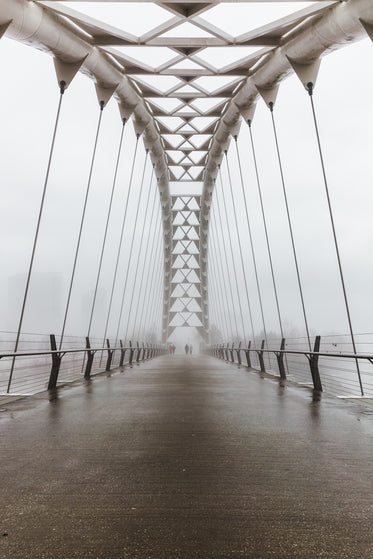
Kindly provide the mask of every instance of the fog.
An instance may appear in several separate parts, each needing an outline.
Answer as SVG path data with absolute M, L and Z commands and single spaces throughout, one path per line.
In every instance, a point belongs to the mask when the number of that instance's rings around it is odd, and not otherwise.
M 372 332 L 373 305 L 371 287 L 373 283 L 372 249 L 373 243 L 372 208 L 372 166 L 373 74 L 370 70 L 373 57 L 373 46 L 368 39 L 327 56 L 322 62 L 315 93 L 315 102 L 353 326 L 356 333 Z M 0 42 L 3 81 L 0 93 L 1 191 L 0 222 L 1 247 L 0 314 L 2 331 L 16 331 L 45 175 L 59 93 L 51 57 L 21 44 L 3 38 Z M 99 112 L 94 86 L 86 77 L 78 74 L 64 96 L 61 117 L 23 326 L 23 332 L 59 333 L 61 329 Z M 308 320 L 312 333 L 349 333 L 308 97 L 297 78 L 293 76 L 282 83 L 276 103 L 275 114 Z M 121 129 L 121 121 L 116 102 L 113 98 L 105 108 L 66 331 L 68 335 L 83 336 L 87 330 Z M 286 331 L 304 336 L 304 327 L 268 108 L 259 100 L 253 127 L 281 310 Z M 102 336 L 106 317 L 122 217 L 135 145 L 133 126 L 130 122 L 125 128 L 124 144 L 92 330 L 93 336 Z M 242 124 L 239 142 L 259 273 L 267 331 L 279 332 L 247 127 Z M 240 182 L 235 152 L 233 144 L 228 155 L 232 176 L 255 329 L 259 333 L 262 327 L 248 241 Z M 136 204 L 135 195 L 139 188 L 146 153 L 140 140 L 124 243 L 124 254 L 120 262 L 109 335 L 115 337 Z M 229 221 L 232 227 L 238 276 L 246 325 L 248 317 L 231 203 L 227 194 Z M 161 265 L 155 270 L 154 282 L 158 282 L 158 325 L 161 317 L 161 269 Z M 178 347 L 187 339 L 195 339 L 192 331 L 177 334 Z M 124 311 L 129 307 L 133 281 L 131 269 Z M 216 307 L 211 297 L 212 317 L 217 317 L 218 327 L 223 320 Z M 222 162 L 223 187 L 228 188 L 227 170 Z M 150 185 L 151 168 L 148 164 L 144 184 Z M 144 215 L 140 214 L 138 222 L 143 225 Z M 230 312 L 238 313 L 237 302 Z M 125 319 L 120 332 L 124 335 Z

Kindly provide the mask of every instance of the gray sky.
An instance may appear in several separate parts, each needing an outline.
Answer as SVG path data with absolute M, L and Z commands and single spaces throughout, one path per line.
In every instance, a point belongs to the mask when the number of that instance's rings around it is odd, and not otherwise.
M 373 230 L 371 217 L 372 137 L 373 108 L 371 103 L 373 84 L 372 62 L 373 44 L 367 39 L 323 58 L 315 94 L 315 99 L 347 289 L 355 332 L 372 332 L 373 305 L 371 291 L 373 280 L 372 252 Z M 0 175 L 2 202 L 0 209 L 1 258 L 0 302 L 1 330 L 16 330 L 22 295 L 22 279 L 27 271 L 58 99 L 58 91 L 52 60 L 48 55 L 5 38 L 0 41 L 3 81 L 0 93 L 0 136 L 2 160 Z M 69 276 L 88 172 L 98 114 L 97 100 L 93 85 L 86 77 L 77 75 L 65 96 L 58 136 L 28 304 L 23 331 L 60 331 Z M 327 211 L 308 98 L 295 76 L 282 83 L 275 109 L 286 183 L 310 327 L 313 333 L 348 332 Z M 101 241 L 121 126 L 117 104 L 112 99 L 104 112 L 103 126 L 93 180 L 67 331 L 76 335 L 84 334 L 98 262 L 98 247 Z M 270 123 L 269 111 L 261 100 L 258 105 L 253 126 L 283 318 L 288 330 L 295 328 L 302 336 L 303 324 Z M 239 141 L 251 214 L 268 330 L 278 330 L 250 152 L 248 130 L 243 124 Z M 94 333 L 99 336 L 111 280 L 122 207 L 134 146 L 133 128 L 131 124 L 126 128 L 124 150 L 114 208 L 95 324 Z M 247 268 L 256 329 L 261 328 L 241 202 L 237 205 L 243 246 L 247 253 Z M 240 185 L 234 151 L 229 154 L 237 199 L 240 200 Z M 141 146 L 136 172 L 138 187 L 145 153 Z M 54 285 L 40 301 L 40 285 Z M 52 314 L 39 312 L 49 298 Z M 223 164 L 223 184 L 228 185 Z M 125 262 L 121 263 L 121 278 L 125 271 Z M 119 303 L 119 293 L 115 300 L 115 308 Z M 55 308 L 55 291 L 58 304 Z

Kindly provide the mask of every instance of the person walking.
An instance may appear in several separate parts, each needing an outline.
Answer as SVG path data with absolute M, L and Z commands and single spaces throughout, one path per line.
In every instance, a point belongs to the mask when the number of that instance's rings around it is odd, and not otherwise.
M 189 346 L 187 343 L 185 346 L 185 353 L 188 354 L 189 352 Z

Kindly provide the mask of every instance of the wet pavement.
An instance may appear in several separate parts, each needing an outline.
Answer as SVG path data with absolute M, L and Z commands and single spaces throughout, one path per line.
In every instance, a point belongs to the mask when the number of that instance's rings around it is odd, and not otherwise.
M 4 404 L 0 413 L 1 453 L 1 495 L 0 558 L 100 559 L 287 558 L 373 558 L 373 417 L 371 407 L 324 397 L 315 399 L 311 390 L 290 386 L 281 386 L 277 380 L 206 357 L 176 355 L 163 357 L 121 372 L 62 388 L 49 397 L 45 394 Z

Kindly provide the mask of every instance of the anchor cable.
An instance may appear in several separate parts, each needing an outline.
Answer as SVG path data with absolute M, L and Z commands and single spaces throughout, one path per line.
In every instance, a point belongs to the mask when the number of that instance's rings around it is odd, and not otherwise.
M 160 221 L 159 223 L 156 248 L 154 252 L 153 266 L 152 271 L 152 278 L 160 276 L 161 278 L 162 252 L 162 229 Z M 149 290 L 151 294 L 148 300 L 149 302 L 145 313 L 144 322 L 143 328 L 145 333 L 146 326 L 150 321 L 154 311 L 156 289 L 160 281 L 159 279 L 152 282 L 151 290 Z M 157 268 L 155 268 L 157 263 L 158 263 Z
M 39 211 L 30 261 L 21 310 L 14 349 L 15 354 L 18 350 L 20 337 L 24 316 L 27 299 L 32 272 L 38 240 L 41 221 L 43 213 L 45 198 L 49 181 L 49 179 L 51 164 L 54 151 L 55 142 L 60 116 L 63 96 L 66 86 L 66 82 L 62 80 L 59 85 L 60 87 L 60 94 L 55 121 L 46 172 L 43 188 Z M 14 355 L 12 362 L 7 389 L 7 393 L 9 393 L 13 375 L 16 357 Z
M 137 253 L 137 258 L 136 267 L 131 296 L 130 308 L 128 314 L 130 320 L 136 287 L 138 282 L 138 274 L 141 257 L 145 230 L 145 225 L 142 228 L 139 246 Z M 154 170 L 153 166 L 146 200 L 146 204 L 144 216 L 143 220 L 144 224 L 147 222 L 147 218 L 150 199 L 152 182 L 153 182 Z M 134 324 L 133 328 L 135 329 L 137 312 L 140 299 L 142 283 L 143 279 L 143 273 L 142 275 L 140 287 L 138 293 L 137 305 L 136 310 L 134 314 Z M 134 330 L 133 333 L 134 336 Z
M 116 284 L 117 275 L 120 258 L 121 254 L 124 232 L 126 221 L 128 207 L 133 181 L 134 170 L 136 161 L 137 154 L 140 135 L 138 133 L 136 136 L 136 142 L 132 162 L 131 170 L 124 211 L 121 226 L 121 230 L 119 242 L 117 252 L 113 278 L 111 289 L 109 304 L 106 320 L 102 346 L 104 346 L 111 314 L 112 305 L 114 292 Z M 101 352 L 100 367 L 102 360 L 102 354 Z
M 278 296 L 276 283 L 273 264 L 271 249 L 269 239 L 266 217 L 264 209 L 264 205 L 262 195 L 261 182 L 260 180 L 255 147 L 252 130 L 251 124 L 251 120 L 248 121 L 251 143 L 252 152 L 257 185 L 260 202 L 262 216 L 267 248 L 272 280 L 279 324 L 282 339 L 284 338 L 284 334 L 281 316 Z
M 313 83 L 309 82 L 307 85 L 308 92 L 310 100 L 314 124 L 322 172 L 330 219 L 333 236 L 339 271 L 342 287 L 346 311 L 353 349 L 355 354 L 357 353 L 348 300 L 343 271 L 335 225 L 329 190 L 329 189 L 320 137 L 313 97 Z M 364 393 L 358 359 L 355 358 L 357 373 L 362 397 Z
M 228 217 L 226 201 L 223 182 L 221 169 L 219 166 L 219 173 L 221 189 L 223 201 L 223 206 L 225 215 L 225 219 L 228 233 L 228 237 L 233 268 L 234 277 L 236 286 L 236 291 L 242 327 L 243 329 L 243 334 L 245 341 L 246 345 L 246 339 L 245 334 L 243 317 L 242 310 L 242 306 L 240 292 L 238 285 L 237 274 L 233 253 L 233 248 L 231 234 Z M 226 262 L 228 266 L 228 259 L 226 255 Z M 239 340 L 238 330 L 236 327 L 237 331 L 237 337 Z M 232 293 L 232 305 L 233 303 L 233 291 Z
M 93 170 L 96 155 L 98 140 L 101 124 L 104 106 L 105 106 L 102 100 L 99 105 L 99 110 L 100 110 L 96 133 L 90 168 L 86 191 L 80 225 L 77 243 L 75 253 L 73 267 L 70 282 L 66 306 L 61 334 L 60 338 L 59 349 L 61 349 L 63 341 L 69 308 L 72 291 L 79 252 L 81 239 L 85 218 L 88 197 L 90 189 Z
M 149 151 L 147 148 L 143 168 L 142 177 L 138 199 L 136 212 L 132 236 L 129 256 L 128 261 L 122 297 L 117 328 L 115 339 L 115 346 L 117 343 L 121 322 L 122 320 L 122 316 L 124 301 L 126 293 L 127 285 L 133 250 L 135 234 L 136 233 L 138 217 L 141 200 L 144 182 L 146 166 L 148 159 Z
M 215 225 L 214 226 L 216 233 L 215 255 L 217 253 L 219 257 L 220 269 L 221 275 L 217 276 L 222 278 L 224 286 L 224 292 L 226 300 L 226 304 L 227 312 L 231 334 L 231 338 L 233 339 L 233 327 L 231 315 L 229 311 L 228 294 L 226 275 L 224 271 L 221 247 L 222 245 L 225 249 L 224 239 L 222 237 L 222 243 L 219 243 L 219 237 L 217 223 L 217 218 L 215 208 L 213 205 L 212 210 L 212 216 L 215 221 L 210 223 Z M 216 202 L 218 208 L 218 203 L 217 192 L 215 192 Z M 234 308 L 233 304 L 233 300 L 231 300 L 232 304 L 232 309 Z M 226 260 L 227 263 L 227 257 Z
M 211 233 L 209 238 L 210 242 L 209 247 L 211 248 L 211 252 L 209 249 L 209 254 L 212 254 L 208 261 L 211 266 L 211 279 L 211 283 L 215 282 L 215 292 L 219 295 L 219 285 L 221 295 L 225 294 L 225 302 L 223 296 L 223 303 L 221 306 L 222 310 L 223 308 L 224 322 L 225 327 L 222 331 L 223 336 L 228 340 L 228 332 L 229 320 L 227 320 L 227 313 L 226 308 L 229 309 L 227 295 L 226 290 L 224 291 L 222 287 L 222 278 L 219 272 L 217 261 L 215 243 L 215 238 L 212 231 L 212 220 L 210 221 Z M 231 330 L 231 337 L 233 338 L 232 326 L 230 322 Z M 218 315 L 217 307 L 215 299 L 216 313 Z
M 110 220 L 114 193 L 116 185 L 118 170 L 122 149 L 124 131 L 126 120 L 127 119 L 123 119 L 119 145 L 114 174 L 109 204 L 107 214 L 104 235 L 102 244 L 100 257 L 94 293 L 87 334 L 89 338 L 91 329 L 97 294 L 98 287 L 101 274 L 102 265 L 106 244 L 109 222 Z
M 292 225 L 286 190 L 282 164 L 277 133 L 275 121 L 274 116 L 274 107 L 273 102 L 270 102 L 269 105 L 271 116 L 273 130 L 275 142 L 280 174 L 282 187 L 286 209 L 288 223 L 291 240 L 293 254 L 295 265 L 298 284 L 301 301 L 302 308 L 306 331 L 309 349 L 311 352 L 311 346 L 310 337 L 307 318 L 302 287 L 295 244 Z
M 263 306 L 259 279 L 256 259 L 252 235 L 251 226 L 251 221 L 249 216 L 246 193 L 245 191 L 241 161 L 238 145 L 238 141 L 237 135 L 234 136 L 238 163 L 241 181 L 242 192 L 243 194 L 246 217 L 247 224 L 250 244 L 253 263 L 255 276 L 259 302 L 262 320 L 264 334 L 266 342 L 267 349 L 269 349 L 268 343 L 267 332 L 265 322 Z
M 247 278 L 243 258 L 242 246 L 240 237 L 239 232 L 237 216 L 236 207 L 234 201 L 233 189 L 230 168 L 227 153 L 227 149 L 225 152 L 225 157 L 228 175 L 229 181 L 230 191 L 233 208 L 237 236 L 241 263 L 244 279 L 247 302 L 248 307 L 252 333 L 254 344 L 256 339 L 255 337 L 251 306 L 249 296 Z M 244 338 L 245 346 L 246 344 L 246 339 Z
M 159 241 L 161 233 L 160 212 L 157 216 L 152 242 L 150 253 L 151 257 L 151 262 L 149 268 L 151 270 L 150 274 L 147 274 L 145 289 L 145 295 L 143 303 L 140 317 L 139 330 L 138 336 L 140 337 L 140 335 L 144 336 L 145 323 L 144 325 L 142 320 L 146 317 L 147 311 L 144 310 L 149 308 L 151 296 L 151 289 L 149 289 L 149 282 L 154 276 L 156 257 L 155 242 Z M 158 231 L 158 234 L 155 232 Z
M 153 202 L 152 204 L 151 215 L 148 231 L 148 235 L 146 243 L 145 256 L 144 254 L 142 269 L 140 273 L 141 280 L 140 284 L 139 293 L 135 315 L 135 327 L 136 327 L 140 301 L 142 302 L 141 307 L 140 315 L 138 324 L 137 337 L 140 337 L 140 331 L 141 319 L 143 314 L 143 310 L 146 296 L 146 291 L 149 277 L 149 273 L 146 274 L 146 279 L 144 289 L 143 297 L 141 299 L 141 293 L 142 295 L 145 273 L 145 266 L 147 262 L 148 255 L 150 244 L 150 238 L 154 243 L 154 235 L 152 234 L 153 224 L 155 212 L 155 207 L 157 190 L 155 187 L 154 191 Z M 153 172 L 151 181 L 153 181 L 154 171 L 154 164 L 153 166 Z

